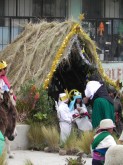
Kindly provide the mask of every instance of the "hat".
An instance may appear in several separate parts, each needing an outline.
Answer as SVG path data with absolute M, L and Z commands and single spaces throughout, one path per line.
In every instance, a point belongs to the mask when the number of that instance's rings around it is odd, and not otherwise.
M 100 121 L 100 125 L 98 130 L 107 129 L 114 128 L 115 126 L 112 120 L 110 119 L 104 119 Z
M 63 102 L 65 102 L 69 100 L 68 95 L 66 93 L 63 93 L 59 94 L 59 99 Z
M 3 69 L 7 67 L 7 63 L 6 62 L 2 60 L 0 63 L 0 69 Z

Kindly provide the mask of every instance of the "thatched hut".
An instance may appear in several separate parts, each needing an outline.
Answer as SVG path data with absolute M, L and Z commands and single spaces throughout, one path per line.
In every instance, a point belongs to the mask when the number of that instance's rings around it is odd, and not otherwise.
M 83 93 L 85 87 L 87 75 L 92 73 L 95 69 L 99 75 L 106 81 L 110 84 L 116 86 L 115 82 L 109 79 L 104 72 L 96 50 L 96 47 L 94 43 L 84 31 L 79 24 L 71 21 L 68 21 L 60 23 L 56 22 L 46 23 L 48 22 L 43 22 L 35 24 L 30 23 L 25 26 L 23 32 L 9 45 L 0 53 L 0 60 L 6 60 L 8 64 L 8 76 L 11 82 L 15 89 L 15 90 L 19 90 L 20 86 L 31 79 L 34 79 L 37 86 L 39 86 L 43 84 L 44 88 L 48 89 L 50 94 L 55 98 L 56 93 L 63 92 L 64 88 L 69 90 L 73 89 L 77 89 Z

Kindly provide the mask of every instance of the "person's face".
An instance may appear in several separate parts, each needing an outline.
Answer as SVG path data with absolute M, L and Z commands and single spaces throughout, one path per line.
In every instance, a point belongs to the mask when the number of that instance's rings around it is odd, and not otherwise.
M 112 134 L 113 132 L 113 128 L 108 128 L 110 129 L 106 130 Z
M 79 97 L 77 100 L 77 103 L 81 103 L 81 99 Z
M 89 98 L 85 97 L 83 99 L 84 104 L 87 104 L 89 100 Z
M 113 93 L 109 93 L 109 96 L 114 99 L 114 94 Z
M 6 68 L 2 69 L 1 74 L 2 75 L 6 75 L 7 70 L 7 66 Z

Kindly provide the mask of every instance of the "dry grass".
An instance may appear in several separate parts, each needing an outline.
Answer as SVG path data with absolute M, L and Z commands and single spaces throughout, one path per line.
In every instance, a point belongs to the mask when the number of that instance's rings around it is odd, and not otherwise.
M 38 86 L 43 82 L 50 70 L 52 63 L 53 60 L 59 48 L 67 34 L 69 33 L 74 23 L 75 22 L 69 21 L 60 23 L 56 22 L 50 22 L 52 23 L 43 22 L 36 24 L 34 24 L 30 23 L 25 26 L 25 30 L 18 36 L 18 38 L 3 51 L 0 54 L 0 59 L 3 59 L 7 61 L 8 65 L 8 70 L 9 76 L 13 86 L 17 86 L 15 87 L 18 88 L 26 81 L 26 82 L 31 79 L 35 79 Z
M 26 160 L 24 165 L 34 165 L 30 160 Z
M 0 165 L 7 165 L 7 161 L 6 156 L 7 158 L 7 153 L 5 149 L 0 157 Z
M 68 35 L 72 28 L 75 23 L 75 22 L 69 20 L 61 23 L 56 22 L 46 23 L 48 22 L 43 22 L 35 24 L 30 23 L 25 26 L 25 30 L 20 34 L 14 42 L 7 46 L 8 47 L 1 52 L 0 53 L 0 60 L 3 59 L 7 61 L 8 65 L 8 76 L 15 90 L 19 90 L 20 86 L 24 83 L 32 79 L 35 79 L 36 85 L 38 86 L 42 84 L 46 78 L 46 77 L 50 70 L 54 59 L 58 51 L 66 36 Z M 88 48 L 87 54 L 89 54 L 89 61 L 95 64 L 94 53 L 93 49 L 94 50 L 96 49 L 93 43 L 89 37 L 87 37 L 87 35 L 83 30 L 83 34 L 79 37 L 83 44 L 84 42 L 87 50 Z M 65 57 L 71 43 L 71 40 L 63 53 L 62 57 L 59 62 L 61 62 L 64 57 Z
M 75 154 L 73 153 L 78 151 L 78 145 L 77 147 L 78 143 L 77 145 L 78 138 L 79 140 L 78 134 L 76 129 L 73 129 L 70 135 L 66 141 L 64 145 L 64 149 L 68 152 L 67 153 Z
M 47 145 L 48 145 L 49 149 L 50 147 L 52 151 L 56 151 L 59 147 L 59 140 L 60 138 L 58 130 L 55 126 L 51 126 L 53 127 L 49 126 L 49 127 L 43 126 L 42 128 L 42 132 Z
M 41 125 L 37 124 L 32 124 L 34 125 L 31 125 L 28 133 L 28 137 L 30 144 L 30 148 L 37 149 L 35 150 L 40 150 L 44 149 L 44 142 L 45 144 L 44 140 L 45 142 L 44 137 L 42 131 Z
M 96 134 L 92 131 L 87 131 L 83 132 L 79 141 L 77 142 L 78 144 L 77 143 L 78 147 L 85 153 L 88 154 L 92 151 L 90 151 L 90 146 L 93 140 L 94 134 Z

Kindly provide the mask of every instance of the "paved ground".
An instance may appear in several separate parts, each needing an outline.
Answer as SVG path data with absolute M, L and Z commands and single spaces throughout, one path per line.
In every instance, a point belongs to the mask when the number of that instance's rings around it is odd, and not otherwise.
M 39 151 L 34 151 L 20 150 L 16 150 L 18 151 L 13 151 L 14 157 L 14 159 L 8 159 L 8 165 L 25 165 L 25 161 L 27 160 L 31 160 L 34 165 L 63 165 L 67 164 L 66 158 L 75 158 L 75 156 L 61 156 L 57 153 L 47 153 Z M 90 158 L 84 158 L 82 159 L 86 160 L 86 164 L 84 165 L 91 165 L 91 163 L 92 159 Z

